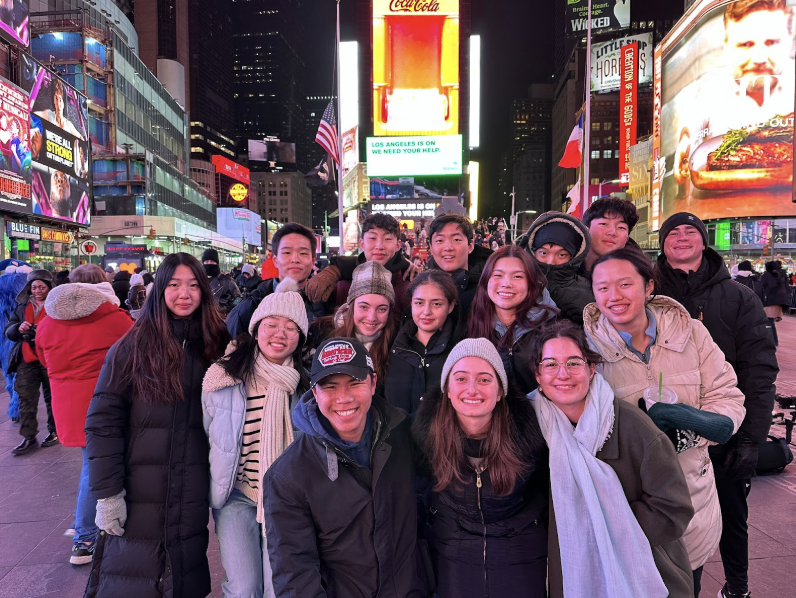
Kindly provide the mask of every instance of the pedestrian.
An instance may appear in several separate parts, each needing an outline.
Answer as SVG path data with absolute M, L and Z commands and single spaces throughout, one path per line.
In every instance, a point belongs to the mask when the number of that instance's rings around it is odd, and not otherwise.
M 132 326 L 133 322 L 127 312 L 119 308 L 118 299 L 100 266 L 85 263 L 71 272 L 68 284 L 56 287 L 49 293 L 45 302 L 47 317 L 39 324 L 36 337 L 36 347 L 40 362 L 46 367 L 50 380 L 52 396 L 52 408 L 61 445 L 81 448 L 82 464 L 75 511 L 73 544 L 70 557 L 70 564 L 81 565 L 92 562 L 98 530 L 95 523 L 96 503 L 89 490 L 89 470 L 86 449 L 86 436 L 85 432 L 87 411 L 107 352 Z
M 769 261 L 765 265 L 765 271 L 761 280 L 764 297 L 763 303 L 765 312 L 770 324 L 775 344 L 778 346 L 778 337 L 776 329 L 776 322 L 782 320 L 783 310 L 789 309 L 791 296 L 786 272 L 782 270 L 782 265 L 780 260 Z
M 737 284 L 732 281 L 722 257 L 709 246 L 707 229 L 702 221 L 693 214 L 682 212 L 670 216 L 661 226 L 659 237 L 662 251 L 655 264 L 656 292 L 677 300 L 692 316 L 703 324 L 738 377 L 738 389 L 743 393 L 746 413 L 738 431 L 727 443 L 711 446 L 709 452 L 713 466 L 722 520 L 720 549 L 726 581 L 720 598 L 730 598 L 748 595 L 748 497 L 758 458 L 758 447 L 767 440 L 775 396 L 775 382 L 778 372 L 776 350 L 764 309 L 758 296 L 741 285 L 760 283 L 748 261 L 739 264 Z
M 456 345 L 445 361 L 440 378 L 440 387 L 424 397 L 413 424 L 413 435 L 429 464 L 433 484 L 424 532 L 429 544 L 439 598 L 478 598 L 486 596 L 511 596 L 515 598 L 546 596 L 547 532 L 546 528 L 547 494 L 546 457 L 543 440 L 533 408 L 523 395 L 512 389 L 500 356 L 491 342 L 484 338 L 468 338 Z
M 265 472 L 294 439 L 290 410 L 309 387 L 309 382 L 300 360 L 308 328 L 306 310 L 296 282 L 286 277 L 273 293 L 263 299 L 250 320 L 250 337 L 229 347 L 226 355 L 209 369 L 204 379 L 202 399 L 204 422 L 210 445 L 210 504 L 220 545 L 221 561 L 226 574 L 222 586 L 223 596 L 231 598 L 274 596 L 271 569 L 266 546 L 262 480 Z
M 736 276 L 734 280 L 752 290 L 760 299 L 762 301 L 764 297 L 762 287 L 762 283 L 760 275 L 754 271 L 751 261 L 745 260 L 738 264 L 737 268 L 738 268 Z
M 169 596 L 176 598 L 200 598 L 210 593 L 210 576 L 207 555 L 208 542 L 209 490 L 207 437 L 202 424 L 201 382 L 209 366 L 222 355 L 230 339 L 216 307 L 206 273 L 197 259 L 185 252 L 167 255 L 157 270 L 154 288 L 133 328 L 109 351 L 88 410 L 86 432 L 90 490 L 97 501 L 96 523 L 100 530 L 85 597 L 143 598 Z
M 293 411 L 293 423 L 302 433 L 265 473 L 264 490 L 267 542 L 276 598 L 335 596 L 350 598 L 424 598 L 431 595 L 428 573 L 419 566 L 424 561 L 418 551 L 413 453 L 408 416 L 374 393 L 377 381 L 371 356 L 363 344 L 355 339 L 334 337 L 324 342 L 313 357 L 309 390 Z
M 232 276 L 222 273 L 219 266 L 220 257 L 217 250 L 213 248 L 206 248 L 202 254 L 202 263 L 209 281 L 211 291 L 215 299 L 216 305 L 224 318 L 240 301 L 241 293 Z
M 500 248 L 489 257 L 483 271 L 468 319 L 467 338 L 489 338 L 500 352 L 511 386 L 526 395 L 536 388 L 536 380 L 528 367 L 527 354 L 535 334 L 543 323 L 556 317 L 558 311 L 546 288 L 546 279 L 528 253 L 515 245 L 509 245 Z
M 115 274 L 112 284 L 113 289 L 120 303 L 120 308 L 127 310 L 128 308 L 126 301 L 127 297 L 128 297 L 131 284 L 132 275 L 128 272 L 121 270 Z
M 646 406 L 645 401 L 639 401 L 646 391 L 656 397 L 663 397 L 663 387 L 675 394 L 665 393 L 669 402 L 657 401 L 649 410 L 650 417 L 672 440 L 688 484 L 695 514 L 683 537 L 693 571 L 695 596 L 699 596 L 702 567 L 718 547 L 721 533 L 721 516 L 713 470 L 708 454 L 708 443 L 726 443 L 738 429 L 744 417 L 744 395 L 738 390 L 736 375 L 702 323 L 692 318 L 680 304 L 665 296 L 652 296 L 654 273 L 647 257 L 637 249 L 626 248 L 609 252 L 594 263 L 592 281 L 596 302 L 587 306 L 584 312 L 585 331 L 591 343 L 603 357 L 602 374 L 619 399 Z
M 413 416 L 419 406 L 422 398 L 429 390 L 438 384 L 445 360 L 457 341 L 460 333 L 457 329 L 458 314 L 453 312 L 457 309 L 458 292 L 452 278 L 440 270 L 429 270 L 419 275 L 410 286 L 411 313 L 412 317 L 398 332 L 392 345 L 390 362 L 387 372 L 385 387 L 385 399 Z
M 670 440 L 635 405 L 616 399 L 613 390 L 595 368 L 602 358 L 588 347 L 582 330 L 565 321 L 544 328 L 534 341 L 529 360 L 540 386 L 529 396 L 550 451 L 550 478 L 551 482 L 549 571 L 550 597 L 583 596 L 693 598 L 693 581 L 689 558 L 681 538 L 693 516 L 690 493 Z
M 59 441 L 55 422 L 52 411 L 50 382 L 46 367 L 39 361 L 36 351 L 35 342 L 38 324 L 46 317 L 45 299 L 53 286 L 53 274 L 46 270 L 40 269 L 31 271 L 27 274 L 26 285 L 16 297 L 17 305 L 4 331 L 7 338 L 16 343 L 9 359 L 10 368 L 16 375 L 14 388 L 19 397 L 20 434 L 23 438 L 22 442 L 12 450 L 12 454 L 19 456 L 27 453 L 39 446 L 37 441 L 38 423 L 37 417 L 40 391 L 43 395 L 47 414 L 47 424 L 48 434 L 40 445 L 44 448 L 56 445 Z

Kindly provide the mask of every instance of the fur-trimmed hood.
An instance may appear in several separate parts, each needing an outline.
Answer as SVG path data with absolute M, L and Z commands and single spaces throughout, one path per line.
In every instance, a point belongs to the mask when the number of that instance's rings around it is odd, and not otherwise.
M 106 282 L 96 284 L 80 283 L 73 283 L 57 286 L 50 291 L 45 301 L 45 308 L 48 316 L 56 320 L 77 320 L 91 315 L 101 306 L 106 303 L 110 303 L 118 307 L 120 302 L 113 292 L 111 284 Z
M 203 392 L 214 392 L 229 387 L 236 386 L 242 382 L 230 375 L 222 365 L 217 362 L 210 366 L 205 375 L 202 385 Z
M 518 240 L 516 244 L 524 248 L 533 256 L 533 240 L 539 230 L 546 225 L 555 222 L 566 224 L 572 227 L 582 239 L 580 248 L 576 255 L 573 256 L 569 263 L 576 270 L 585 259 L 589 251 L 591 246 L 589 230 L 582 221 L 570 215 L 560 212 L 552 211 L 543 213 L 531 224 L 527 232 Z

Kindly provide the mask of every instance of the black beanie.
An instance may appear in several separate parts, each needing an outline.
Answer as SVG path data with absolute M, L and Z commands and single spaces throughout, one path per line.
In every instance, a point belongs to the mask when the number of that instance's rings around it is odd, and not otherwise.
M 709 247 L 708 235 L 707 230 L 703 222 L 693 214 L 685 212 L 680 212 L 674 214 L 664 221 L 659 232 L 659 244 L 662 252 L 663 251 L 665 240 L 669 233 L 678 226 L 683 225 L 687 225 L 692 226 L 700 232 L 705 248 Z
M 751 262 L 747 260 L 745 260 L 738 264 L 738 270 L 741 271 L 749 271 L 749 272 L 753 271 L 753 268 Z
M 203 264 L 206 261 L 214 261 L 217 265 L 220 261 L 218 251 L 212 248 L 208 248 L 203 252 L 201 260 Z
M 540 227 L 536 232 L 534 236 L 532 250 L 534 251 L 546 244 L 551 243 L 563 247 L 574 258 L 582 245 L 583 239 L 578 233 L 572 225 L 562 222 L 550 222 Z

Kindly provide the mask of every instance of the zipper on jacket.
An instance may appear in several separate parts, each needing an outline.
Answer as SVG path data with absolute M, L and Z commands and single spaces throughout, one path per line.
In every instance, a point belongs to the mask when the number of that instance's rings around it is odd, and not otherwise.
M 418 356 L 419 357 L 421 366 L 420 367 L 422 370 L 425 366 L 425 356 L 421 356 L 420 354 L 415 351 L 414 351 L 410 349 L 398 348 L 393 351 L 394 352 L 400 350 L 400 351 L 404 351 L 412 353 Z
M 483 555 L 484 577 L 485 590 L 487 587 L 487 573 L 486 560 L 487 544 L 485 520 L 484 517 L 481 502 L 481 496 L 482 482 L 480 472 L 478 468 L 474 468 L 476 475 L 477 497 L 477 504 L 483 528 Z

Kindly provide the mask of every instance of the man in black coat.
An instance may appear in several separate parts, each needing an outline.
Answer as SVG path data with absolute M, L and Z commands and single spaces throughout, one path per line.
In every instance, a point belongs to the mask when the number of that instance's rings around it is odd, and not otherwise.
M 311 373 L 312 390 L 306 393 L 293 411 L 293 424 L 303 433 L 271 466 L 264 477 L 267 542 L 276 597 L 322 598 L 328 596 L 351 598 L 421 598 L 431 594 L 425 572 L 420 570 L 416 531 L 415 472 L 408 416 L 375 394 L 376 379 L 370 354 L 357 339 L 331 338 L 320 345 L 314 356 Z
M 721 256 L 709 246 L 707 230 L 701 220 L 692 214 L 681 212 L 671 216 L 661 226 L 659 237 L 663 252 L 657 260 L 656 271 L 658 280 L 656 292 L 670 297 L 683 304 L 691 316 L 704 324 L 736 373 L 739 387 L 745 397 L 746 416 L 736 435 L 727 444 L 711 447 L 710 454 L 714 467 L 723 525 L 720 547 L 726 580 L 721 596 L 727 598 L 748 595 L 748 563 L 747 498 L 757 462 L 758 446 L 765 441 L 770 427 L 775 394 L 774 382 L 779 372 L 771 330 L 760 300 L 754 292 L 732 280 Z
M 221 313 L 225 315 L 229 313 L 239 300 L 241 294 L 239 288 L 235 283 L 233 277 L 222 273 L 219 266 L 219 256 L 218 251 L 212 248 L 207 248 L 202 255 L 202 262 L 209 279 L 210 286 L 217 306 Z M 126 290 L 129 291 L 129 283 Z

